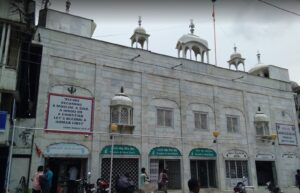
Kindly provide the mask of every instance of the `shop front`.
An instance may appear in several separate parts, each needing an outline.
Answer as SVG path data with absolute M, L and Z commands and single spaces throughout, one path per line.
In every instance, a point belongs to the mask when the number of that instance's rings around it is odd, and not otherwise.
M 113 188 L 112 192 L 116 192 L 114 190 L 117 177 L 126 173 L 129 173 L 129 175 L 131 179 L 137 187 L 139 178 L 138 179 L 139 173 L 139 162 L 140 154 L 139 150 L 135 147 L 134 146 L 126 145 L 115 144 L 113 147 L 113 153 L 112 150 L 112 146 L 110 145 L 106 146 L 102 149 L 100 153 L 101 161 L 101 177 L 108 181 L 109 181 L 110 177 L 110 173 L 111 165 L 112 167 L 112 188 Z M 112 165 L 111 164 L 111 159 L 112 161 Z
M 203 148 L 196 148 L 191 150 L 189 154 L 190 162 L 190 167 L 191 177 L 197 179 L 198 179 L 201 188 L 216 188 L 217 186 L 216 173 L 217 175 L 216 168 L 216 157 L 217 155 L 215 151 L 211 149 Z
M 71 168 L 76 168 L 77 178 L 78 179 L 86 177 L 89 151 L 85 146 L 79 144 L 71 143 L 59 143 L 53 144 L 48 146 L 44 153 L 45 161 L 45 165 L 49 166 L 53 173 L 53 177 L 51 193 L 69 193 L 68 189 L 69 173 Z
M 163 169 L 167 169 L 167 173 L 169 178 L 168 183 L 168 189 L 181 189 L 181 157 L 182 155 L 178 149 L 173 147 L 168 147 L 163 146 L 159 147 L 156 147 L 151 150 L 149 154 L 150 162 L 150 178 L 151 182 L 157 183 L 159 178 L 159 174 Z

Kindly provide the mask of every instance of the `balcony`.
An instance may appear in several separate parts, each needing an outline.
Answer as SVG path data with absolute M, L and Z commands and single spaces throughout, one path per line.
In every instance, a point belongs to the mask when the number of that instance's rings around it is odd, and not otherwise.
M 121 134 L 132 134 L 134 130 L 135 126 L 133 125 L 124 125 L 112 123 L 109 128 L 110 128 L 110 132 L 112 133 Z

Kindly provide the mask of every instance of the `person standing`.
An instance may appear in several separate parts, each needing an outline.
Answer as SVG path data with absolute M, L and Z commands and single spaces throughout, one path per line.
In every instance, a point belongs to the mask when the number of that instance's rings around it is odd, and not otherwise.
M 45 182 L 42 188 L 42 193 L 50 193 L 52 185 L 53 172 L 50 169 L 48 165 L 46 165 L 44 170 L 44 174 L 43 175 L 46 180 L 46 184 Z
M 191 178 L 193 179 L 191 179 L 188 181 L 189 193 L 199 193 L 200 189 L 199 183 L 197 179 Z
M 298 168 L 297 173 L 295 176 L 296 183 L 299 189 L 300 192 L 300 171 Z
M 31 179 L 32 181 L 32 193 L 41 193 L 41 186 L 40 181 L 41 183 L 41 178 L 43 175 L 43 166 L 39 166 L 36 173 L 34 175 Z
M 168 179 L 167 170 L 165 169 L 163 169 L 160 174 L 159 177 L 158 189 L 163 190 L 161 191 L 165 191 L 165 193 L 167 193 L 167 187 Z
M 145 168 L 141 168 L 140 183 L 140 187 L 139 185 L 140 190 L 143 190 L 141 191 L 146 192 L 146 187 L 145 187 L 149 182 L 150 181 L 148 176 L 145 170 Z
M 78 171 L 77 167 L 73 166 L 71 166 L 68 171 L 69 176 L 68 185 L 68 193 L 76 193 L 77 187 L 76 181 L 78 173 Z

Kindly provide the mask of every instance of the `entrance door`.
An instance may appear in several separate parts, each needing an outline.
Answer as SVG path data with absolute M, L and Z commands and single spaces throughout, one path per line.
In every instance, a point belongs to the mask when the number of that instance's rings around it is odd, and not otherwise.
M 256 165 L 257 179 L 258 186 L 265 186 L 267 182 L 271 181 L 276 184 L 277 184 L 276 176 L 275 163 L 274 161 L 256 161 Z
M 117 177 L 126 173 L 130 173 L 129 174 L 130 179 L 134 182 L 135 186 L 138 187 L 138 178 L 139 174 L 138 167 L 139 159 L 137 158 L 113 158 L 113 162 L 112 179 L 112 192 L 115 192 L 115 185 Z M 102 159 L 101 170 L 101 177 L 109 181 L 110 171 L 110 162 L 111 158 L 104 158 Z
M 49 166 L 53 173 L 53 177 L 52 184 L 51 193 L 68 193 L 67 185 L 68 185 L 69 174 L 68 172 L 70 167 L 75 166 L 78 170 L 78 172 L 77 179 L 81 178 L 86 177 L 86 171 L 87 159 L 83 158 L 84 159 L 78 158 L 48 158 L 45 163 Z

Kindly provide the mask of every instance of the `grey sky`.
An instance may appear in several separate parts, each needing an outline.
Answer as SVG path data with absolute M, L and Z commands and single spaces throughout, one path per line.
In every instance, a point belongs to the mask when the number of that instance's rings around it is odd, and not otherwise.
M 142 0 L 99 0 L 89 1 L 71 0 L 70 14 L 78 15 L 89 18 L 94 20 L 97 25 L 93 38 L 127 46 L 130 46 L 130 37 L 137 26 L 138 16 L 142 16 L 142 25 L 150 35 L 149 44 L 149 51 L 177 57 L 177 52 L 175 48 L 177 41 L 183 34 L 189 33 L 189 25 L 190 19 L 193 19 L 195 24 L 195 34 L 208 41 L 210 50 L 210 63 L 214 63 L 214 47 L 213 34 L 212 5 L 211 0 Z M 217 55 L 218 66 L 228 68 L 227 62 L 230 56 L 233 52 L 233 47 L 235 43 L 238 50 L 246 60 L 246 71 L 253 67 L 257 62 L 256 54 L 259 49 L 262 63 L 274 65 L 289 69 L 290 79 L 300 84 L 300 77 L 297 72 L 300 72 L 300 24 L 300 17 L 280 10 L 265 4 L 257 0 L 216 0 L 216 10 Z M 280 7 L 300 14 L 300 0 L 264 0 Z M 64 11 L 65 7 L 63 0 L 52 0 L 50 8 L 55 9 L 60 11 Z M 36 4 L 40 7 L 39 3 Z

